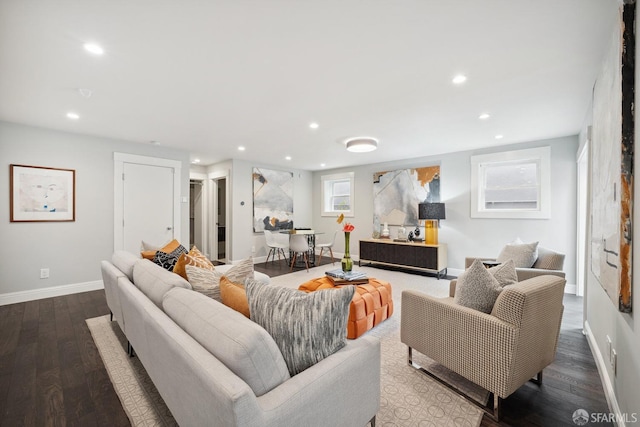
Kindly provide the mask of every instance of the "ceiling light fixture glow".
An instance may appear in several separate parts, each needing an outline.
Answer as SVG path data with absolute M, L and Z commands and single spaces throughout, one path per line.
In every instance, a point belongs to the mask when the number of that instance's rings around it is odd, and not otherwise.
M 291 156 L 286 156 L 285 159 L 288 160 L 292 160 Z
M 316 129 L 320 126 L 318 125 L 320 124 L 313 122 L 309 124 L 309 127 L 312 129 Z
M 452 79 L 452 83 L 456 84 L 457 85 L 464 83 L 467 79 L 467 77 L 461 74 L 458 75 L 457 75 Z
M 67 118 L 74 120 L 78 120 L 80 116 L 77 113 L 73 112 L 68 112 L 66 115 Z
M 483 114 L 480 114 L 478 118 L 482 120 L 486 120 L 486 119 L 490 118 L 490 114 L 486 113 L 481 113 Z
M 321 163 L 320 166 L 324 168 L 326 165 L 325 163 Z
M 374 138 L 368 137 L 357 137 L 355 138 L 351 138 L 345 141 L 346 149 L 351 152 L 361 153 L 366 152 L 370 152 L 376 150 L 378 145 L 378 141 Z
M 495 136 L 495 139 L 502 139 L 504 136 L 500 134 L 499 134 Z
M 243 146 L 239 146 L 238 149 L 240 151 L 245 151 L 246 148 Z
M 193 164 L 197 164 L 200 163 L 201 160 L 198 158 L 194 159 L 192 162 Z
M 92 43 L 85 43 L 83 46 L 85 50 L 95 55 L 103 55 L 104 53 L 104 49 L 100 46 L 96 44 Z

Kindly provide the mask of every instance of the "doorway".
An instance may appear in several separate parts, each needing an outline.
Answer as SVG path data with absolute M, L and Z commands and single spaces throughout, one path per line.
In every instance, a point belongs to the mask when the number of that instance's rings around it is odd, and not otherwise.
M 206 252 L 206 249 L 204 245 L 204 216 L 203 214 L 204 200 L 203 181 L 195 180 L 191 180 L 190 183 L 190 234 L 190 248 L 196 246 L 201 252 Z
M 227 243 L 227 182 L 226 178 L 223 178 L 215 180 L 216 198 L 215 225 L 215 231 L 217 243 L 217 260 L 221 262 L 226 262 L 227 258 L 227 249 L 226 251 Z
M 578 154 L 577 161 L 577 249 L 576 256 L 576 296 L 584 296 L 587 267 L 587 232 L 588 206 L 588 198 L 589 156 L 589 140 L 587 140 L 582 149 Z

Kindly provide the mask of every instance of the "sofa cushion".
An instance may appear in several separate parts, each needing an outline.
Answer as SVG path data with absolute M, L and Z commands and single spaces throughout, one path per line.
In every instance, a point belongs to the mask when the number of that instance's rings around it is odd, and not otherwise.
M 226 276 L 222 276 L 220 280 L 220 297 L 223 304 L 235 310 L 249 318 L 250 318 L 250 312 L 246 292 L 242 284 L 231 282 Z
M 533 263 L 533 268 L 552 270 L 562 270 L 564 262 L 565 255 L 542 247 L 538 247 L 538 257 L 534 264 Z
M 174 288 L 165 294 L 162 305 L 166 314 L 186 332 L 250 386 L 256 396 L 261 396 L 290 378 L 284 359 L 272 337 L 261 327 L 237 312 L 199 293 Z
M 185 247 L 180 244 L 177 248 L 170 252 L 165 252 L 161 250 L 157 251 L 154 256 L 153 261 L 156 264 L 169 271 L 173 271 L 174 267 L 178 260 L 181 255 L 187 253 L 187 251 Z
M 188 253 L 184 253 L 180 255 L 176 263 L 173 268 L 174 273 L 178 274 L 186 280 L 188 280 L 188 277 L 186 273 L 185 266 L 190 265 L 205 269 L 213 270 L 215 268 L 211 262 L 205 255 L 200 252 L 198 248 L 194 245 Z
M 288 288 L 273 286 L 266 286 L 254 280 L 249 279 L 245 283 L 251 319 L 266 329 L 276 342 L 286 362 L 290 375 L 296 375 L 342 348 L 346 345 L 346 326 L 349 313 L 349 306 L 354 294 L 354 286 L 345 286 L 338 289 L 322 290 L 310 293 Z
M 503 289 L 499 282 L 484 266 L 481 260 L 475 260 L 469 268 L 462 273 L 458 278 L 454 297 L 454 301 L 458 304 L 486 313 L 490 313 L 498 296 Z
M 499 262 L 503 263 L 511 259 L 513 260 L 516 268 L 531 268 L 538 256 L 538 242 L 532 242 L 534 243 L 522 244 L 507 244 L 502 250 L 496 259 Z
M 136 262 L 141 259 L 128 251 L 121 250 L 117 250 L 112 255 L 112 264 L 128 277 L 131 282 L 133 279 L 133 268 Z
M 165 293 L 174 287 L 179 287 L 187 289 L 191 289 L 191 285 L 185 280 L 178 275 L 168 271 L 146 259 L 141 259 L 134 265 L 133 276 L 135 286 L 141 291 L 153 302 L 160 308 L 162 305 L 162 299 Z

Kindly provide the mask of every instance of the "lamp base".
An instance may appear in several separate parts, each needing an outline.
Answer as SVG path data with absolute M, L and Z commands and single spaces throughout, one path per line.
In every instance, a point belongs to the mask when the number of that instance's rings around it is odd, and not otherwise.
M 425 220 L 425 244 L 432 245 L 438 245 L 438 220 Z

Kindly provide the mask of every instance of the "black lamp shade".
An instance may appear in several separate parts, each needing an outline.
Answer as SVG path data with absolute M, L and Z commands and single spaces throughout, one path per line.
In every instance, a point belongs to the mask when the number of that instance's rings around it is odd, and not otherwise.
M 440 220 L 446 218 L 445 213 L 445 203 L 420 203 L 418 215 L 419 219 L 424 220 Z

